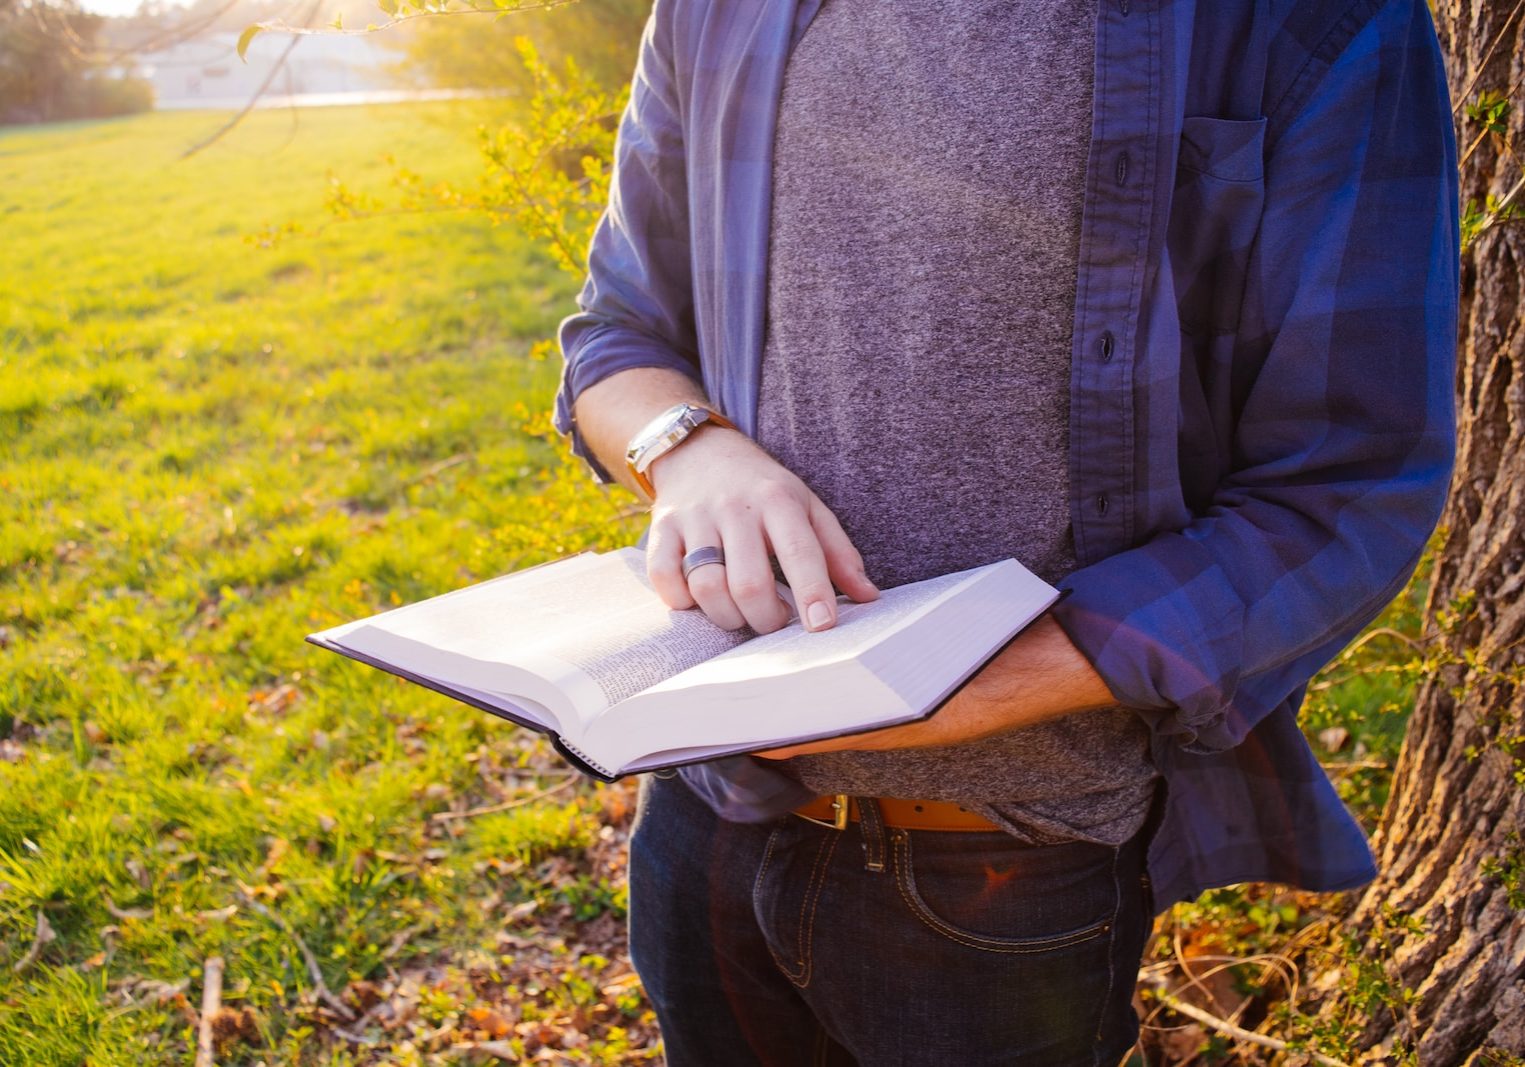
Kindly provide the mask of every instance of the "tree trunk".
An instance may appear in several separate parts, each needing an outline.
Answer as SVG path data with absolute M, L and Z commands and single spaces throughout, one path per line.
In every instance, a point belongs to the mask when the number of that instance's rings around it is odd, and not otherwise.
M 1525 220 L 1493 225 L 1472 242 L 1463 257 L 1458 387 L 1459 454 L 1443 526 L 1449 533 L 1436 562 L 1425 612 L 1426 634 L 1435 634 L 1442 665 L 1421 685 L 1384 816 L 1373 842 L 1380 874 L 1358 902 L 1346 925 L 1385 959 L 1390 978 L 1417 996 L 1407 1007 L 1374 1011 L 1359 1046 L 1380 1056 L 1396 1042 L 1415 1050 L 1423 1067 L 1510 1062 L 1498 1053 L 1525 1058 L 1525 736 L 1525 398 Z M 1472 104 L 1483 89 L 1513 96 L 1508 143 L 1525 149 L 1525 5 L 1515 0 L 1437 0 L 1436 19 L 1456 105 Z M 1462 203 L 1509 196 L 1525 168 L 1489 134 L 1462 167 Z M 1459 147 L 1465 154 L 1483 128 L 1458 108 Z M 1393 924 L 1401 914 L 1422 920 L 1422 931 Z

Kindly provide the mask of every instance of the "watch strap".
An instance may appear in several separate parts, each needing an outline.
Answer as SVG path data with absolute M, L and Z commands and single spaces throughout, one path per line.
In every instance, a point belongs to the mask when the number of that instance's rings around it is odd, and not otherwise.
M 670 423 L 687 425 L 681 436 L 667 447 L 651 456 L 647 450 L 639 454 L 627 453 L 627 466 L 633 478 L 648 498 L 654 500 L 656 495 L 654 487 L 647 472 L 651 463 L 677 448 L 691 437 L 694 432 L 708 422 L 712 422 L 735 431 L 735 424 L 712 408 L 702 405 L 686 403 L 676 407 Z

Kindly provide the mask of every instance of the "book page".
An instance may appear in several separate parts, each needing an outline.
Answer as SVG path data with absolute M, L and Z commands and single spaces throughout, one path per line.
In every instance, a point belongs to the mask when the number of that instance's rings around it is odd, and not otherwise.
M 755 637 L 752 630 L 725 631 L 699 611 L 670 611 L 652 588 L 644 572 L 644 553 L 634 548 L 612 553 L 579 557 L 524 573 L 521 579 L 494 580 L 366 620 L 367 624 L 333 639 L 359 651 L 383 655 L 396 663 L 403 646 L 417 650 L 412 663 L 398 663 L 425 675 L 504 695 L 535 696 L 522 691 L 522 672 L 529 671 L 562 690 L 583 722 L 603 709 Z
M 674 677 L 652 688 L 659 692 L 699 685 L 725 683 L 771 675 L 790 674 L 821 664 L 856 658 L 890 633 L 908 624 L 941 600 L 983 573 L 984 569 L 939 577 L 883 591 L 877 600 L 860 604 L 839 597 L 836 626 L 824 631 L 807 631 L 797 619 L 778 631 L 756 637 L 746 644 L 694 667 L 681 678 Z

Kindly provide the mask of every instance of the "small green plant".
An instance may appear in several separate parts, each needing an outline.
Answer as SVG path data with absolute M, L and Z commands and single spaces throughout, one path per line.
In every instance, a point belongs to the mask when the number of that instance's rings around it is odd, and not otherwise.
M 1506 838 L 1506 852 L 1501 856 L 1485 858 L 1481 866 L 1483 877 L 1498 880 L 1505 891 L 1508 903 L 1512 908 L 1525 910 L 1525 847 L 1521 847 L 1521 835 L 1517 832 L 1510 832 Z

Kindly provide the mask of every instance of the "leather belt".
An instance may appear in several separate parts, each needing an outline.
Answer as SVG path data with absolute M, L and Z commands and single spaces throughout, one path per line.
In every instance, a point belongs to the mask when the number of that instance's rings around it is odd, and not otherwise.
M 876 798 L 885 826 L 915 830 L 980 831 L 1000 831 L 1002 827 L 952 802 L 890 798 Z M 856 799 L 845 795 L 820 796 L 794 809 L 793 814 L 812 822 L 837 829 L 845 829 L 849 821 L 859 821 L 861 816 Z

